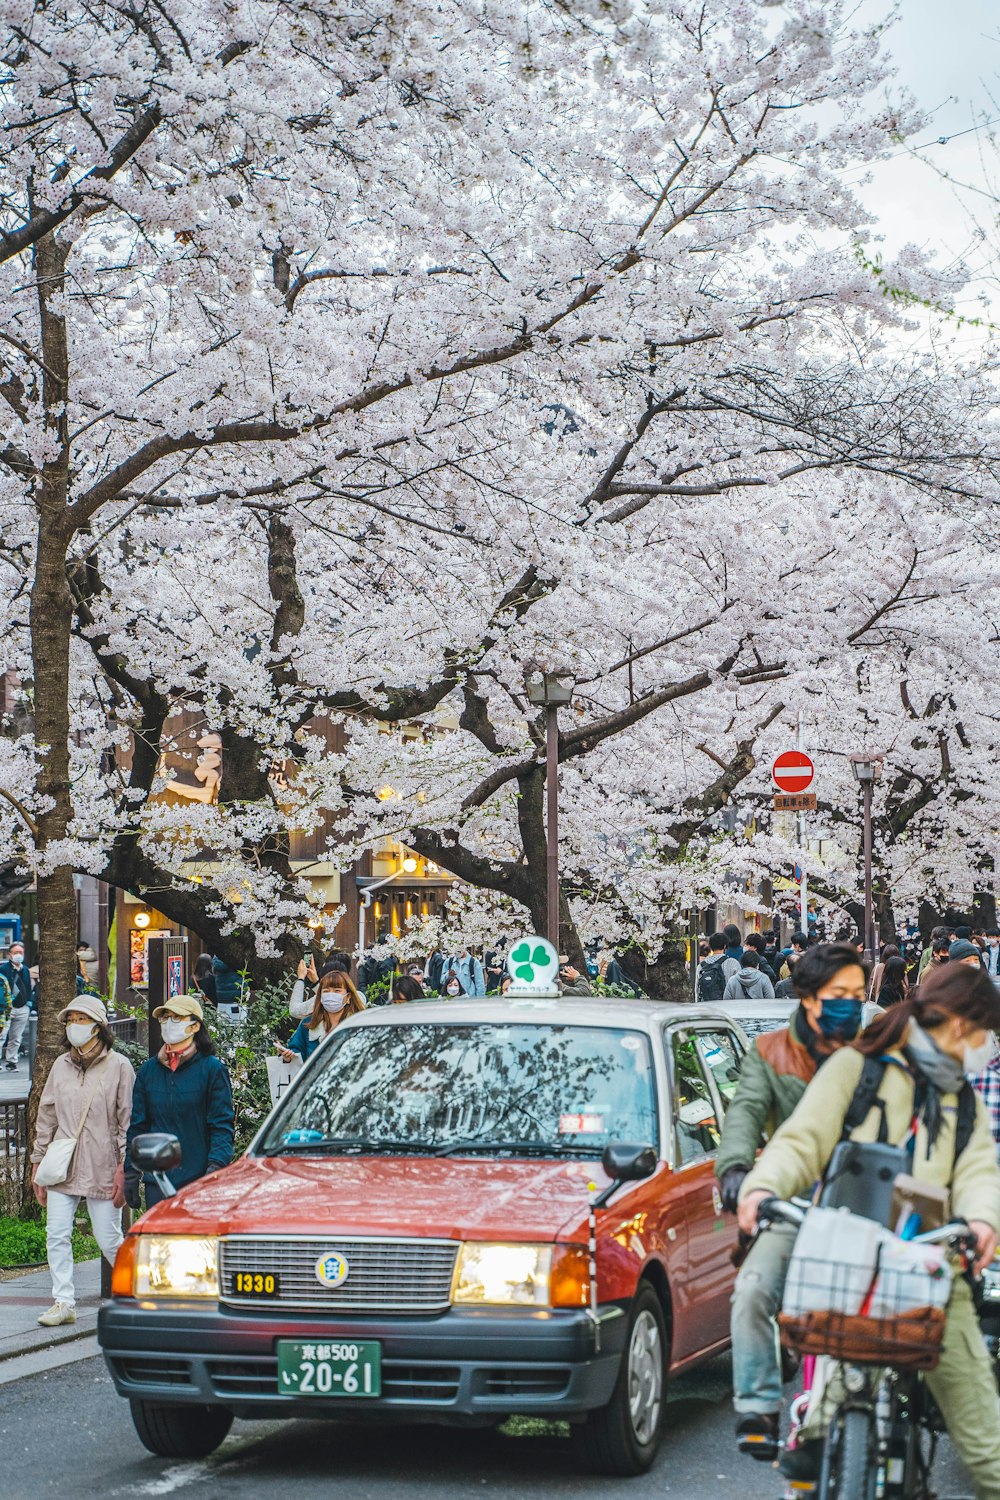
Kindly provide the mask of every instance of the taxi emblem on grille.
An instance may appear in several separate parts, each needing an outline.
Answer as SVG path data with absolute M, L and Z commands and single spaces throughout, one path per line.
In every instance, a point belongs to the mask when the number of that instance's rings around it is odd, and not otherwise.
M 332 1289 L 339 1287 L 346 1281 L 349 1273 L 349 1264 L 345 1256 L 335 1251 L 329 1251 L 322 1254 L 315 1264 L 315 1274 L 317 1279 L 322 1286 Z

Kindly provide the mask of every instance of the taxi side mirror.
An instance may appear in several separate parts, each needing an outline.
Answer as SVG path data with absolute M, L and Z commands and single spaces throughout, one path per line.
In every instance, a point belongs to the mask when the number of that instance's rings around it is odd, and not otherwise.
M 603 1207 L 613 1194 L 624 1182 L 643 1180 L 655 1173 L 658 1161 L 656 1149 L 650 1145 L 627 1143 L 609 1143 L 602 1153 L 602 1168 L 612 1180 L 610 1185 L 595 1201 L 595 1207 Z
M 150 1174 L 167 1173 L 181 1165 L 182 1159 L 182 1151 L 179 1140 L 175 1136 L 164 1133 L 146 1133 L 135 1137 L 132 1143 L 130 1153 L 132 1165 L 140 1171 Z

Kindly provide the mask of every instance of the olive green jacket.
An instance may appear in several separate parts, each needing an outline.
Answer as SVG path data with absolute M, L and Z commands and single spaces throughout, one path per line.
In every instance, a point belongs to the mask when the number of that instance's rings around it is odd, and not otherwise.
M 782 1198 L 808 1193 L 825 1172 L 834 1150 L 842 1137 L 845 1117 L 861 1078 L 864 1062 L 861 1052 L 845 1047 L 826 1061 L 789 1119 L 776 1132 L 741 1188 L 740 1199 L 761 1189 Z M 959 1100 L 955 1093 L 942 1095 L 942 1123 L 938 1138 L 931 1150 L 923 1121 L 919 1122 L 914 1147 L 912 1174 L 939 1188 L 951 1189 L 951 1215 L 983 1222 L 1000 1231 L 1000 1168 L 985 1106 L 977 1094 L 973 1135 L 956 1161 L 954 1152 Z M 888 1065 L 878 1092 L 885 1105 L 889 1142 L 901 1145 L 908 1136 L 913 1117 L 915 1088 L 913 1076 L 903 1066 Z M 870 1142 L 878 1140 L 880 1109 L 874 1104 L 866 1119 L 850 1134 L 853 1141 Z M 887 1055 L 904 1062 L 902 1053 L 893 1049 Z
M 720 1180 L 725 1172 L 734 1167 L 751 1168 L 766 1136 L 771 1135 L 792 1114 L 816 1072 L 816 1061 L 794 1033 L 795 1015 L 790 1025 L 756 1038 L 744 1059 L 737 1089 L 727 1109 L 722 1136 L 716 1159 L 715 1174 Z

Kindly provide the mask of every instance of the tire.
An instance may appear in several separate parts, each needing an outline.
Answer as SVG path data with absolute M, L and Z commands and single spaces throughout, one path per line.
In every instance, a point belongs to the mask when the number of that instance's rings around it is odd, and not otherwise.
M 641 1282 L 631 1305 L 625 1349 L 612 1398 L 606 1406 L 591 1412 L 573 1433 L 582 1461 L 591 1472 L 626 1478 L 647 1472 L 656 1457 L 663 1429 L 668 1351 L 665 1318 L 660 1300 L 649 1283 Z
M 232 1426 L 233 1414 L 222 1406 L 158 1405 L 132 1397 L 130 1404 L 132 1419 L 140 1440 L 149 1451 L 160 1456 L 171 1458 L 199 1458 L 207 1456 L 221 1445 Z
M 872 1414 L 867 1410 L 849 1409 L 842 1413 L 828 1435 L 820 1480 L 818 1500 L 874 1500 L 877 1480 L 877 1467 Z

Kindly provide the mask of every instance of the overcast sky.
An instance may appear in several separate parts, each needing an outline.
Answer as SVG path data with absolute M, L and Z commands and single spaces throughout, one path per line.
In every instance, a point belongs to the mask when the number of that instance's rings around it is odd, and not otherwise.
M 987 292 L 996 308 L 1000 301 L 1000 286 L 994 280 L 998 245 L 997 218 L 1000 206 L 975 191 L 957 191 L 935 174 L 935 165 L 979 189 L 1000 184 L 1000 157 L 994 156 L 988 132 L 980 129 L 939 145 L 927 145 L 941 136 L 953 136 L 979 124 L 981 116 L 1000 117 L 1000 7 L 980 0 L 902 0 L 900 19 L 890 33 L 890 49 L 898 67 L 898 84 L 908 87 L 931 118 L 929 128 L 915 139 L 926 146 L 915 159 L 905 150 L 877 170 L 874 183 L 863 190 L 864 201 L 880 219 L 889 252 L 908 241 L 939 250 L 941 263 L 964 257 L 978 274 L 974 290 Z M 861 0 L 859 16 L 868 22 L 885 15 L 886 0 Z M 975 220 L 989 235 L 983 240 Z M 1000 118 L 994 127 L 1000 139 Z

